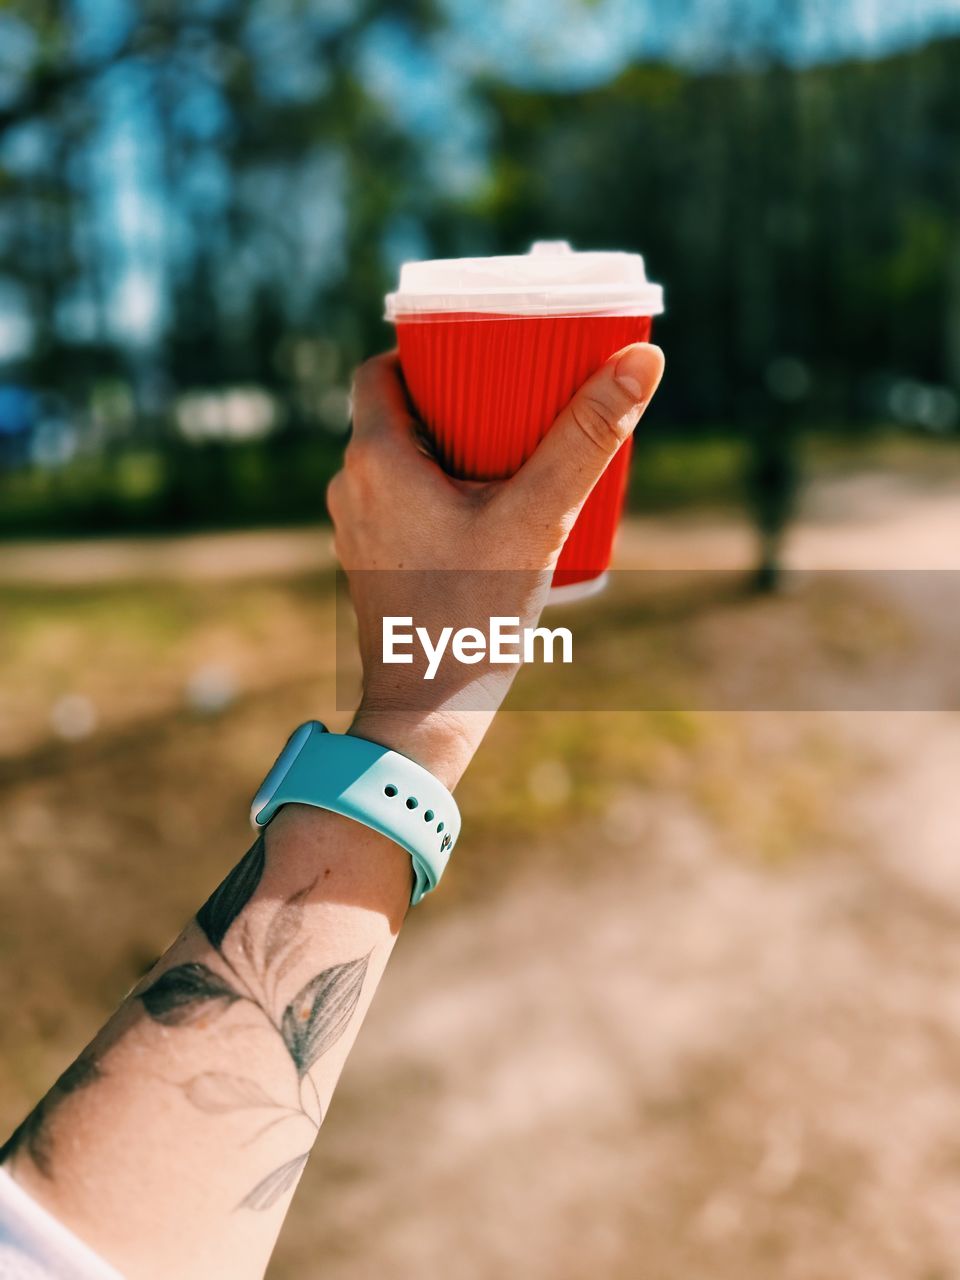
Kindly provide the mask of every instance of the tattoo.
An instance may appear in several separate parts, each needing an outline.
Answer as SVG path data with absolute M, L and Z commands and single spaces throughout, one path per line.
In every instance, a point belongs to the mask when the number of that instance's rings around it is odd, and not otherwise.
M 303 1152 L 277 1168 L 260 1181 L 257 1185 L 239 1204 L 236 1208 L 247 1208 L 260 1211 L 268 1209 L 288 1191 L 294 1186 L 307 1162 L 309 1152 Z
M 218 1018 L 237 1002 L 245 1002 L 259 1011 L 284 1044 L 296 1069 L 297 1095 L 290 1103 L 274 1097 L 255 1080 L 228 1072 L 204 1072 L 177 1084 L 190 1103 L 208 1114 L 245 1110 L 277 1113 L 253 1135 L 252 1142 L 287 1119 L 302 1117 L 318 1130 L 323 1118 L 319 1095 L 308 1071 L 343 1035 L 356 1008 L 367 970 L 368 956 L 327 968 L 308 981 L 284 1008 L 277 1001 L 278 986 L 304 956 L 308 942 L 299 938 L 306 902 L 316 881 L 296 892 L 276 907 L 259 947 L 247 919 L 238 919 L 260 883 L 265 865 L 265 843 L 263 834 L 196 915 L 196 921 L 230 973 L 227 977 L 196 961 L 168 969 L 140 998 L 150 1017 L 166 1026 L 183 1026 Z M 306 1150 L 267 1174 L 236 1207 L 257 1210 L 269 1209 L 296 1183 L 309 1155 Z M 235 926 L 236 960 L 241 961 L 246 978 L 224 949 L 229 934 L 233 943 Z
M 0 1164 L 10 1161 L 22 1150 L 26 1151 L 39 1171 L 46 1177 L 51 1177 L 52 1145 L 48 1124 L 51 1115 L 67 1096 L 94 1083 L 101 1077 L 101 1071 L 92 1052 L 87 1049 L 64 1072 L 43 1098 L 0 1148 Z
M 265 866 L 265 841 L 263 833 L 198 912 L 195 920 L 228 972 L 222 973 L 201 962 L 187 962 L 170 968 L 137 997 L 152 1020 L 166 1027 L 204 1027 L 241 1002 L 255 1008 L 286 1047 L 295 1071 L 296 1096 L 287 1102 L 275 1097 L 254 1079 L 230 1072 L 205 1071 L 175 1084 L 192 1106 L 210 1115 L 257 1110 L 270 1116 L 244 1145 L 248 1145 L 276 1126 L 294 1118 L 306 1119 L 316 1133 L 324 1117 L 310 1069 L 343 1036 L 358 1005 L 370 955 L 327 968 L 310 979 L 285 1006 L 278 1002 L 278 987 L 305 956 L 309 943 L 300 937 L 306 902 L 316 880 L 277 905 L 259 945 L 243 912 L 259 885 Z M 0 1151 L 0 1162 L 25 1147 L 42 1173 L 50 1177 L 51 1147 L 46 1123 L 52 1110 L 66 1095 L 99 1079 L 102 1073 L 89 1050 L 76 1061 Z M 310 1153 L 305 1150 L 266 1175 L 235 1207 L 260 1211 L 269 1209 L 296 1184 Z M 233 960 L 224 948 L 229 936 Z
M 259 884 L 265 867 L 265 837 L 262 831 L 254 844 L 197 913 L 196 920 L 214 948 L 219 950 L 227 933 L 242 909 L 249 901 Z

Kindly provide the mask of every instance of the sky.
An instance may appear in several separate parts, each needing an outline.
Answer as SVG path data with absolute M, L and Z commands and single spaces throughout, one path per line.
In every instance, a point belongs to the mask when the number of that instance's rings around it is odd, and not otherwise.
M 464 87 L 479 72 L 538 89 L 586 88 L 604 83 L 633 62 L 663 59 L 695 68 L 754 61 L 771 52 L 798 65 L 845 58 L 871 58 L 960 31 L 960 0 L 437 0 L 447 22 L 425 45 L 415 43 L 402 25 L 387 21 L 368 28 L 359 45 L 360 70 L 405 129 L 431 140 L 435 183 L 452 194 L 466 192 L 483 177 L 487 123 Z M 159 200 L 158 155 L 149 106 L 136 72 L 125 68 L 106 78 L 101 87 L 101 127 L 95 143 L 95 232 L 109 248 L 111 282 L 107 310 L 112 330 L 130 344 L 149 343 L 165 322 L 162 282 L 177 231 Z M 351 12 L 352 0 L 272 0 L 255 5 L 247 37 L 255 44 L 269 93 L 294 99 L 322 92 L 325 68 L 311 63 L 297 32 L 305 10 L 313 23 L 335 25 Z M 77 50 L 84 58 L 100 58 L 116 46 L 138 14 L 137 0 L 71 0 Z M 0 108 L 12 95 L 33 53 L 31 35 L 0 9 Z M 0 277 L 0 359 L 15 355 L 30 339 Z M 30 130 L 5 138 L 0 163 L 30 163 Z M 217 133 L 217 100 L 184 104 L 197 129 Z M 397 259 L 417 253 L 416 228 L 399 228 L 389 251 Z M 67 304 L 65 321 L 79 332 L 90 321 L 90 303 L 81 297 Z M 206 171 L 208 216 L 217 217 L 217 177 L 214 163 Z M 194 10 L 215 9 L 225 0 L 194 0 Z M 318 256 L 331 255 L 329 238 L 313 246 Z M 332 176 L 305 175 L 330 188 Z
M 584 85 L 601 82 L 634 60 L 667 59 L 695 66 L 751 57 L 770 50 L 797 64 L 849 57 L 871 57 L 920 43 L 936 35 L 960 31 L 960 0 L 669 0 L 668 4 L 651 0 L 539 0 L 441 0 L 452 25 L 451 45 L 466 62 L 495 70 L 518 83 Z

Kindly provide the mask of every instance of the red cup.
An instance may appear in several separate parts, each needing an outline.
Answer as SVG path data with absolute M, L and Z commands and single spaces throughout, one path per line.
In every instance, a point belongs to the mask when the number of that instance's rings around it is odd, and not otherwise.
M 415 408 L 433 436 L 441 463 L 452 475 L 481 481 L 511 476 L 532 453 L 575 391 L 619 348 L 650 339 L 653 314 L 663 309 L 660 287 L 647 282 L 639 255 L 597 253 L 575 254 L 567 245 L 537 245 L 528 257 L 438 261 L 405 265 L 399 291 L 387 298 L 387 317 L 395 322 L 403 374 Z M 565 544 L 553 577 L 553 599 L 591 594 L 602 587 L 626 493 L 632 441 L 616 454 L 587 500 Z

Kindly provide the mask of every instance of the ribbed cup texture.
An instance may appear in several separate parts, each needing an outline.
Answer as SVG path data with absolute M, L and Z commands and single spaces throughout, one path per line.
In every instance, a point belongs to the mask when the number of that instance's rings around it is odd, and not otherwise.
M 461 313 L 429 316 L 397 323 L 398 346 L 405 380 L 416 409 L 432 434 L 442 463 L 453 476 L 480 480 L 501 479 L 512 475 L 531 454 L 576 390 L 617 350 L 631 343 L 650 340 L 650 316 L 552 317 L 493 316 Z M 563 548 L 553 580 L 554 585 L 590 581 L 609 567 L 615 533 L 625 497 L 632 440 L 620 449 L 586 502 Z

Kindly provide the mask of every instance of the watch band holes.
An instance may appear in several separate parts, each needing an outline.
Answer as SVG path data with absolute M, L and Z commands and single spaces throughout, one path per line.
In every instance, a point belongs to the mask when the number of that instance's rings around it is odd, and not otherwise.
M 444 824 L 441 820 L 438 824 L 436 829 L 438 834 L 444 830 Z
M 415 810 L 418 806 L 418 800 L 412 796 L 407 798 L 406 803 L 406 807 L 411 810 Z
M 435 816 L 433 810 L 429 809 L 424 813 L 424 820 L 428 823 L 432 822 Z
M 384 787 L 384 794 L 390 798 L 396 797 L 398 793 L 398 789 L 394 784 L 389 784 Z

